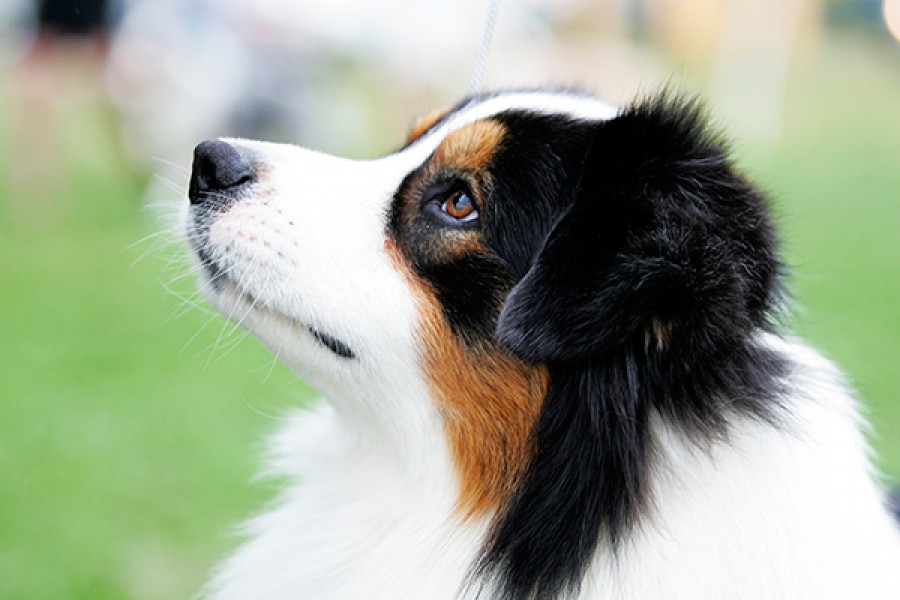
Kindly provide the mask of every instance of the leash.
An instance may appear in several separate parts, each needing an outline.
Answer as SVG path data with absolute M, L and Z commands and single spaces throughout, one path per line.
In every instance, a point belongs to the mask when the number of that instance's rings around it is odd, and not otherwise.
M 486 16 L 480 45 L 476 55 L 469 87 L 469 95 L 473 95 L 479 90 L 481 83 L 485 66 L 493 35 L 499 9 L 500 0 L 490 0 Z

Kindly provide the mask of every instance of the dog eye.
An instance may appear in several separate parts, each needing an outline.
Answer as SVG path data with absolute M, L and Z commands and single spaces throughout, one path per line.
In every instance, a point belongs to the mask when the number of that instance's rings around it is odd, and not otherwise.
M 473 201 L 465 191 L 461 190 L 457 190 L 448 197 L 441 206 L 441 210 L 452 218 L 462 222 L 472 221 L 478 217 L 478 212 Z

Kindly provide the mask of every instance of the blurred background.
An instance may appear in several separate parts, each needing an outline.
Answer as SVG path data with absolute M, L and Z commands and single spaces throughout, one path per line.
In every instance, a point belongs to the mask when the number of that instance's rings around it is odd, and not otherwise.
M 309 401 L 313 394 L 254 341 L 210 312 L 195 290 L 170 216 L 185 199 L 192 145 L 207 136 L 234 135 L 289 141 L 349 157 L 372 157 L 398 148 L 416 115 L 453 101 L 467 91 L 488 9 L 488 0 L 3 0 L 0 4 L 0 466 L 0 598 L 166 599 L 191 597 L 213 566 L 236 542 L 233 525 L 271 497 L 271 485 L 249 484 L 265 436 L 286 410 Z M 738 161 L 772 196 L 785 241 L 797 311 L 790 325 L 842 365 L 865 399 L 879 466 L 890 481 L 900 482 L 900 372 L 897 347 L 900 330 L 900 0 L 503 0 L 485 72 L 484 87 L 573 83 L 621 103 L 665 85 L 707 96 L 717 122 L 732 132 Z

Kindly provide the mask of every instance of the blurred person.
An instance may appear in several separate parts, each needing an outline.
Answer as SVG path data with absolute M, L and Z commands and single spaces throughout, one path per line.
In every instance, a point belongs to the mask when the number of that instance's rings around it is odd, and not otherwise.
M 14 71 L 14 100 L 13 153 L 16 159 L 12 175 L 13 211 L 23 219 L 35 223 L 52 220 L 62 211 L 69 194 L 70 165 L 67 157 L 66 116 L 78 112 L 78 121 L 83 121 L 93 111 L 102 110 L 103 98 L 100 85 L 100 75 L 105 58 L 114 0 L 40 0 L 29 7 L 21 20 L 33 29 L 33 41 Z
M 101 34 L 105 33 L 105 23 L 108 9 L 106 0 L 38 0 L 37 5 L 38 25 L 45 34 L 89 38 L 96 33 Z

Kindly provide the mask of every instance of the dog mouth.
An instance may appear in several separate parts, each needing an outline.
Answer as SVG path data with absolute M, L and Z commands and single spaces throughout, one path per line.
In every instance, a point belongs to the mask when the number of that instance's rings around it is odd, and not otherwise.
M 347 343 L 328 333 L 307 323 L 302 322 L 278 309 L 272 307 L 247 290 L 229 274 L 228 270 L 222 267 L 202 246 L 196 245 L 195 250 L 208 282 L 214 293 L 218 295 L 230 294 L 235 296 L 253 310 L 267 313 L 287 322 L 294 327 L 305 330 L 323 347 L 340 358 L 350 360 L 356 358 L 356 353 Z

